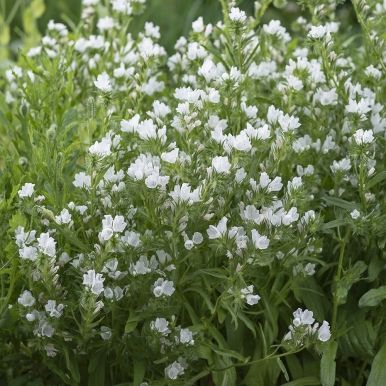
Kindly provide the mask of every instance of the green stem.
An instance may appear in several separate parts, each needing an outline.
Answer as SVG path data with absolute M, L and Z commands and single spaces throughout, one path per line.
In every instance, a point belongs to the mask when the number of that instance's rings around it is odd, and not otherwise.
M 239 363 L 228 366 L 223 368 L 217 369 L 211 369 L 212 372 L 221 372 L 236 367 L 243 367 L 258 363 L 263 362 L 267 360 L 277 359 L 283 357 L 284 357 L 298 353 L 304 350 L 304 348 L 300 348 L 300 349 L 276 355 L 274 355 L 275 352 L 263 358 L 262 358 L 244 363 Z
M 366 206 L 365 187 L 366 186 L 365 181 L 366 178 L 365 173 L 365 167 L 363 158 L 361 158 L 359 168 L 359 190 L 362 208 L 362 209 L 365 214 L 366 210 Z
M 339 302 L 338 293 L 338 284 L 341 278 L 341 276 L 343 268 L 343 263 L 346 244 L 348 236 L 348 232 L 345 238 L 340 240 L 340 250 L 337 271 L 334 280 L 333 306 L 332 317 L 332 321 L 331 326 L 333 333 L 336 333 L 336 326 Z
M 364 31 L 366 35 L 370 45 L 378 61 L 381 66 L 384 73 L 386 73 L 386 67 L 383 61 L 382 54 L 380 53 L 378 48 L 371 38 L 371 35 L 366 23 L 360 12 L 358 8 L 357 0 L 353 0 L 352 2 L 355 13 L 357 17 L 357 19 L 360 25 Z

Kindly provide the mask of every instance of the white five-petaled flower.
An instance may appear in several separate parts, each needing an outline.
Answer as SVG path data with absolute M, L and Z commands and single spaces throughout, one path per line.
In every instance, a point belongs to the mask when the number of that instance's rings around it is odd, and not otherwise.
M 169 195 L 173 200 L 176 204 L 183 202 L 190 204 L 196 203 L 200 201 L 200 198 L 201 188 L 199 187 L 193 190 L 191 190 L 191 186 L 186 183 L 181 184 L 183 185 L 175 185 L 174 189 L 173 191 L 169 193 Z
M 324 26 L 322 25 L 318 25 L 320 26 L 311 26 L 311 28 L 307 36 L 313 39 L 319 39 L 324 37 L 325 36 L 327 32 L 327 28 Z
M 293 321 L 293 325 L 297 327 L 297 326 L 304 325 L 311 325 L 316 321 L 313 317 L 313 312 L 308 310 L 307 309 L 303 311 L 302 309 L 298 308 L 293 314 L 294 318 Z
M 158 278 L 160 279 L 157 279 L 153 286 L 153 293 L 156 297 L 160 297 L 164 295 L 167 296 L 171 296 L 175 291 L 174 285 L 173 281 L 164 280 L 163 278 Z
M 18 299 L 18 303 L 23 306 L 26 307 L 32 307 L 35 303 L 35 299 L 32 295 L 30 291 L 26 290 L 20 295 L 20 296 Z
M 156 331 L 161 334 L 165 336 L 169 335 L 169 334 L 171 331 L 168 326 L 169 326 L 169 322 L 164 318 L 156 318 L 155 320 L 150 322 L 150 328 L 154 331 Z
M 114 218 L 110 215 L 105 215 L 103 221 L 102 219 L 102 224 L 103 230 L 99 233 L 99 237 L 102 241 L 106 241 L 110 240 L 114 233 L 122 233 L 126 227 L 127 223 L 124 221 L 124 217 L 120 215 L 115 216 Z
M 90 188 L 91 186 L 91 176 L 90 176 L 83 172 L 82 172 L 75 174 L 73 184 L 75 187 L 84 188 Z
M 167 367 L 165 369 L 165 376 L 170 379 L 175 380 L 179 377 L 177 376 L 183 375 L 184 373 L 184 367 L 177 361 L 175 361 Z
M 83 276 L 83 285 L 85 285 L 92 293 L 96 295 L 100 295 L 104 290 L 103 283 L 105 279 L 104 278 L 102 274 L 94 272 L 96 271 L 94 270 L 88 270 Z
M 103 92 L 110 92 L 112 91 L 112 87 L 110 78 L 106 72 L 101 73 L 103 74 L 98 75 L 97 79 L 94 82 L 95 87 L 96 87 Z
M 358 145 L 369 144 L 373 142 L 374 141 L 374 137 L 373 132 L 370 128 L 369 130 L 358 129 L 353 135 L 355 141 Z
M 225 217 L 223 217 L 216 226 L 212 225 L 210 225 L 207 231 L 207 232 L 209 239 L 217 239 L 222 237 L 225 236 L 227 229 L 227 223 L 228 219 Z
M 51 257 L 54 257 L 56 253 L 56 241 L 51 237 L 50 237 L 49 233 L 41 233 L 38 239 L 37 239 L 40 251 L 44 254 Z
M 23 199 L 29 197 L 33 196 L 35 184 L 31 183 L 27 183 L 22 186 L 22 187 L 18 192 L 19 197 Z
M 49 316 L 55 318 L 59 318 L 63 313 L 64 306 L 63 304 L 59 304 L 57 305 L 55 300 L 48 300 L 45 306 L 45 309 Z
M 187 328 L 182 328 L 180 331 L 180 336 L 179 338 L 181 343 L 184 344 L 189 345 L 193 345 L 194 343 L 193 334 L 191 330 Z
M 55 220 L 57 224 L 61 225 L 62 224 L 67 224 L 71 223 L 72 219 L 72 217 L 69 211 L 65 207 L 58 216 L 55 216 Z
M 254 289 L 254 285 L 250 285 L 242 289 L 241 290 L 241 294 L 243 299 L 245 299 L 247 304 L 250 305 L 254 305 L 258 303 L 260 299 L 260 296 L 256 294 L 253 294 Z
M 252 240 L 254 245 L 256 249 L 263 250 L 268 248 L 270 241 L 266 236 L 260 235 L 258 231 L 254 229 L 251 232 L 252 236 Z
M 227 156 L 217 156 L 212 159 L 212 166 L 214 170 L 218 173 L 223 173 L 225 174 L 229 172 L 231 167 L 231 165 Z
M 229 19 L 234 22 L 237 23 L 243 23 L 245 22 L 247 17 L 245 12 L 236 7 L 232 7 L 229 13 Z

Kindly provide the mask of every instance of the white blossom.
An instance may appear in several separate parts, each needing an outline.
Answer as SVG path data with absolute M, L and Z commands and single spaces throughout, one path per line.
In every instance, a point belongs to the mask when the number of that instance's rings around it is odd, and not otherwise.
M 27 183 L 22 186 L 22 187 L 18 192 L 19 197 L 23 199 L 29 197 L 33 196 L 35 184 L 31 183 Z
M 23 306 L 26 307 L 32 307 L 35 303 L 35 299 L 32 295 L 30 291 L 26 290 L 20 295 L 20 296 L 18 299 L 18 303 Z
M 103 74 L 98 75 L 97 79 L 94 82 L 95 87 L 96 87 L 103 92 L 107 93 L 112 91 L 112 87 L 111 80 L 107 73 L 105 72 L 101 73 Z
M 96 271 L 94 270 L 88 270 L 83 276 L 83 285 L 85 285 L 92 293 L 96 295 L 100 295 L 103 291 L 104 290 L 103 283 L 105 279 L 104 278 L 102 274 L 94 272 Z

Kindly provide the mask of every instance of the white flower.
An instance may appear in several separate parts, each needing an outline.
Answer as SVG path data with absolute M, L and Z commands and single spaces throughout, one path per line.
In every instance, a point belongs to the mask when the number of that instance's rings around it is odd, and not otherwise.
M 286 115 L 281 115 L 278 120 L 279 124 L 283 131 L 284 132 L 292 131 L 299 127 L 300 127 L 300 125 L 299 118 L 285 114 Z
M 177 161 L 179 150 L 177 147 L 169 152 L 165 152 L 161 154 L 161 159 L 166 162 L 173 164 Z
M 351 168 L 351 162 L 349 158 L 345 158 L 339 161 L 334 160 L 332 166 L 331 164 L 330 168 L 333 173 L 349 171 Z
M 373 132 L 370 128 L 369 130 L 358 129 L 354 134 L 353 136 L 355 141 L 358 145 L 369 144 L 373 142 L 374 141 L 374 137 Z
M 191 204 L 190 205 L 194 203 L 199 202 L 200 198 L 201 189 L 199 187 L 192 191 L 190 185 L 186 183 L 181 184 L 183 185 L 177 185 L 175 186 L 173 191 L 169 193 L 169 195 L 173 200 L 176 203 L 187 202 L 185 203 Z
M 372 110 L 372 107 L 370 101 L 366 99 L 362 98 L 359 102 L 355 101 L 357 100 L 349 99 L 349 103 L 346 107 L 346 111 L 350 113 L 361 115 L 361 116 L 366 114 L 367 113 Z
M 253 294 L 254 286 L 252 285 L 250 285 L 242 289 L 241 290 L 242 298 L 245 299 L 248 305 L 254 305 L 258 303 L 260 299 L 260 296 L 256 294 Z
M 102 274 L 94 272 L 96 271 L 94 270 L 88 270 L 83 276 L 83 285 L 84 285 L 89 289 L 90 289 L 92 293 L 96 295 L 100 295 L 103 291 L 104 290 L 103 283 L 105 279 L 104 279 Z
M 49 357 L 54 357 L 56 356 L 58 351 L 53 344 L 50 343 L 44 346 L 44 350 L 46 351 L 46 355 Z
M 38 253 L 38 251 L 36 247 L 32 246 L 26 246 L 26 245 L 19 249 L 19 255 L 22 259 L 34 261 L 36 260 Z
M 307 309 L 303 311 L 302 309 L 298 308 L 293 314 L 294 318 L 293 321 L 293 325 L 297 327 L 297 326 L 306 325 L 311 325 L 316 321 L 313 317 L 313 312 L 308 310 Z
M 381 78 L 382 74 L 382 73 L 379 69 L 375 68 L 372 64 L 365 69 L 365 73 L 366 75 L 374 78 L 378 80 L 379 79 Z
M 73 184 L 75 187 L 84 188 L 90 188 L 91 186 L 91 176 L 90 176 L 83 172 L 82 172 L 75 174 Z
M 321 25 L 319 26 L 312 26 L 307 36 L 313 39 L 318 39 L 322 38 L 326 35 L 327 31 L 326 27 Z
M 331 335 L 329 323 L 327 321 L 323 321 L 323 322 L 318 331 L 318 339 L 323 342 L 327 342 L 330 339 Z
M 212 159 L 212 166 L 214 170 L 218 173 L 228 173 L 231 167 L 231 164 L 230 164 L 227 156 L 217 156 Z
M 296 207 L 292 207 L 288 212 L 284 213 L 284 214 L 282 218 L 282 224 L 287 226 L 296 221 L 299 219 L 299 215 Z
M 361 216 L 360 212 L 356 209 L 354 209 L 350 214 L 351 218 L 355 220 L 359 218 Z
M 27 183 L 22 186 L 22 187 L 18 192 L 19 197 L 23 199 L 24 198 L 33 196 L 35 184 L 31 183 Z
M 100 331 L 100 335 L 103 340 L 107 340 L 111 339 L 112 335 L 112 329 L 106 326 L 101 326 Z
M 114 233 L 122 233 L 126 227 L 127 223 L 124 221 L 124 217 L 120 215 L 115 216 L 114 218 L 110 215 L 105 215 L 103 220 L 102 221 L 102 230 L 99 234 L 99 236 L 102 241 L 106 241 L 110 240 Z
M 195 232 L 193 235 L 192 239 L 193 243 L 197 245 L 202 243 L 203 241 L 203 235 L 199 232 Z
M 169 322 L 164 318 L 156 318 L 155 321 L 151 321 L 150 326 L 150 328 L 154 331 L 156 331 L 165 336 L 170 335 L 168 334 L 172 331 L 167 327 L 169 326 Z
M 175 361 L 167 367 L 165 369 L 165 376 L 170 379 L 175 380 L 179 377 L 177 376 L 183 375 L 184 373 L 184 367 L 177 361 Z
M 225 236 L 227 229 L 227 223 L 228 219 L 225 217 L 223 217 L 216 226 L 210 225 L 207 231 L 207 232 L 209 239 L 216 239 Z
M 34 334 L 40 337 L 52 337 L 55 331 L 55 330 L 46 320 L 42 319 L 41 318 L 37 327 L 34 331 Z
M 140 246 L 141 242 L 140 238 L 140 234 L 136 232 L 132 231 L 126 231 L 124 235 L 122 236 L 121 237 L 121 241 L 126 245 L 127 245 L 131 246 L 135 248 L 139 246 Z
M 256 249 L 263 250 L 268 248 L 270 241 L 266 236 L 264 236 L 260 235 L 258 231 L 254 229 L 251 232 L 252 236 L 252 240 L 254 245 Z
M 245 12 L 236 7 L 232 7 L 229 14 L 229 19 L 234 22 L 240 23 L 244 23 L 245 22 L 247 17 Z
M 283 41 L 284 43 L 289 41 L 291 39 L 285 28 L 282 26 L 279 20 L 271 20 L 268 24 L 264 24 L 263 27 L 264 32 L 269 35 L 274 35 Z
M 20 226 L 18 226 L 15 231 L 15 235 L 16 243 L 19 247 L 23 247 L 24 245 L 28 245 L 35 241 L 36 233 L 35 229 L 29 232 L 25 232 L 25 231 L 24 227 Z
M 261 188 L 266 188 L 270 192 L 276 192 L 281 190 L 283 185 L 281 181 L 281 177 L 275 177 L 274 180 L 271 180 L 266 172 L 264 172 L 260 174 L 259 184 Z
M 319 88 L 314 95 L 315 101 L 319 102 L 321 105 L 325 106 L 332 105 L 336 105 L 338 102 L 338 95 L 335 88 L 332 89 L 327 91 L 323 91 L 323 90 Z
M 71 222 L 72 218 L 71 214 L 69 212 L 66 208 L 61 211 L 60 215 L 56 216 L 55 215 L 55 220 L 57 224 L 68 224 Z
M 101 18 L 98 20 L 97 27 L 101 32 L 108 30 L 109 30 L 115 27 L 115 22 L 113 18 L 108 16 Z M 99 88 L 101 88 L 97 86 L 97 85 L 95 86 Z M 98 76 L 98 77 L 99 78 L 101 75 Z
M 180 341 L 182 344 L 193 345 L 194 343 L 193 335 L 192 331 L 187 328 L 182 328 L 180 331 Z
M 108 138 L 103 138 L 100 142 L 96 141 L 93 145 L 90 146 L 89 149 L 90 154 L 92 154 L 102 158 L 111 154 L 111 146 L 112 144 L 110 139 Z
M 173 281 L 164 280 L 163 278 L 160 278 L 154 283 L 153 288 L 153 293 L 156 297 L 160 297 L 164 295 L 167 296 L 171 296 L 175 291 L 174 285 Z
M 54 300 L 48 300 L 46 306 L 45 304 L 45 309 L 49 316 L 54 318 L 58 318 L 62 315 L 64 307 L 64 306 L 65 305 L 61 304 L 56 305 L 56 301 Z
M 203 22 L 203 18 L 201 17 L 200 17 L 192 23 L 192 30 L 197 33 L 200 33 L 204 31 L 205 27 Z
M 97 79 L 94 82 L 95 87 L 96 87 L 103 92 L 110 92 L 112 91 L 112 87 L 110 78 L 106 72 L 101 73 L 103 74 L 98 75 Z
M 18 303 L 23 306 L 26 307 L 32 307 L 35 303 L 35 299 L 32 295 L 30 291 L 26 290 L 20 295 L 20 296 L 18 299 Z
M 38 239 L 37 239 L 40 251 L 44 254 L 50 256 L 50 257 L 54 257 L 56 253 L 56 241 L 51 237 L 50 237 L 49 233 L 41 233 Z

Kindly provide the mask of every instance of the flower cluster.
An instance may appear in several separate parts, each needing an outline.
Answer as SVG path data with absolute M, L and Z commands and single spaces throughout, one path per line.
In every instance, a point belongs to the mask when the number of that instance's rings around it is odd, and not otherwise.
M 383 194 L 373 188 L 384 180 L 386 118 L 385 111 L 385 51 L 380 58 L 382 64 L 353 55 L 330 1 L 323 2 L 326 8 L 311 7 L 313 24 L 299 16 L 290 32 L 277 19 L 262 24 L 259 3 L 254 17 L 224 0 L 224 21 L 205 25 L 202 17 L 193 22 L 190 36 L 179 38 L 170 57 L 159 43 L 159 27 L 147 22 L 137 37 L 128 32 L 128 22 L 144 8 L 143 0 L 111 0 L 108 7 L 97 0 L 83 0 L 82 22 L 78 30 L 70 33 L 65 25 L 51 22 L 41 44 L 27 52 L 25 62 L 6 71 L 5 104 L 16 111 L 23 104 L 20 120 L 37 127 L 49 123 L 46 133 L 26 138 L 20 134 L 21 152 L 40 141 L 46 145 L 29 157 L 29 177 L 14 192 L 16 213 L 10 221 L 13 241 L 7 251 L 14 254 L 20 282 L 12 311 L 21 319 L 29 350 L 41 353 L 59 379 L 83 385 L 85 374 L 111 363 L 111 383 L 134 382 L 188 383 L 210 375 L 216 384 L 235 385 L 252 378 L 254 360 L 274 357 L 277 348 L 288 351 L 280 355 L 294 355 L 300 350 L 322 350 L 346 328 L 338 311 L 346 306 L 347 293 L 367 268 L 353 270 L 366 245 L 378 260 L 367 270 L 369 283 L 382 273 L 385 220 Z M 38 92 L 46 87 L 59 110 L 39 109 L 47 102 Z M 275 371 L 259 369 L 266 384 L 276 384 Z M 295 310 L 287 335 L 282 328 L 291 320 L 289 310 L 304 305 L 314 310 Z M 41 165 L 45 178 L 33 173 L 35 165 Z M 46 151 L 54 161 L 40 163 Z M 353 252 L 345 259 L 353 234 Z M 46 84 L 59 76 L 57 88 Z M 68 374 L 59 370 L 65 361 Z M 85 359 L 73 364 L 72 356 Z M 323 323 L 315 324 L 314 312 Z M 115 365 L 120 357 L 125 365 Z M 374 12 L 385 13 L 379 6 Z

